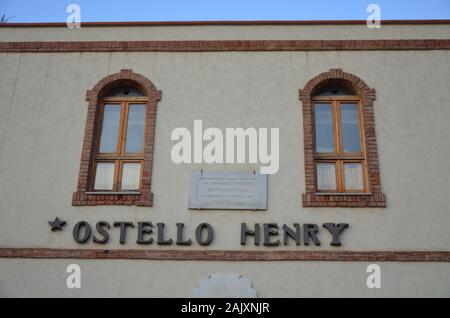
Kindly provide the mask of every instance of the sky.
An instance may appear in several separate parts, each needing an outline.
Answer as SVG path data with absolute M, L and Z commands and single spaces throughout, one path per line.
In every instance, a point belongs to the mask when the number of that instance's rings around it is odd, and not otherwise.
M 450 19 L 450 0 L 271 0 L 129 0 L 0 0 L 0 15 L 6 14 L 10 22 L 65 22 L 69 14 L 65 11 L 69 4 L 78 4 L 81 9 L 81 22 L 104 21 L 204 21 L 214 20 L 366 20 L 369 15 L 366 11 L 368 5 L 373 3 L 381 6 L 381 20 L 394 19 Z

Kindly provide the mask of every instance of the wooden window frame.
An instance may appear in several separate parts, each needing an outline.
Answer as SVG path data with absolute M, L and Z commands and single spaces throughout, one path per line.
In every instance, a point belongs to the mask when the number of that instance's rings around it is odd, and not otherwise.
M 327 72 L 321 73 L 307 82 L 304 88 L 299 91 L 299 96 L 302 106 L 304 141 L 305 173 L 305 191 L 302 195 L 302 207 L 386 207 L 386 199 L 381 187 L 378 156 L 375 131 L 375 124 L 373 104 L 375 97 L 375 90 L 370 88 L 365 82 L 355 75 L 344 72 L 340 69 L 331 69 Z M 362 154 L 347 154 L 340 156 L 340 153 L 330 154 L 316 154 L 314 107 L 316 102 L 336 103 L 339 101 L 358 102 L 361 145 Z M 337 191 L 317 191 L 317 176 L 316 163 L 321 161 L 325 162 L 331 161 L 343 167 L 336 169 Z M 364 186 L 363 191 L 357 190 L 344 190 L 343 164 L 347 162 L 362 162 Z M 315 92 L 327 85 L 337 84 L 356 92 L 354 96 L 316 96 Z M 340 120 L 336 116 L 333 107 L 333 131 L 337 128 L 341 134 Z M 335 152 L 339 152 L 338 145 L 335 139 Z M 334 139 L 338 136 L 334 132 Z M 341 172 L 342 176 L 338 176 Z
M 142 176 L 144 160 L 144 149 L 145 141 L 143 139 L 142 152 L 136 153 L 128 153 L 125 151 L 128 126 L 128 117 L 130 105 L 145 105 L 145 112 L 147 115 L 148 107 L 148 103 L 149 99 L 146 97 L 108 97 L 101 100 L 99 111 L 99 118 L 97 128 L 95 151 L 93 169 L 90 185 L 90 191 L 95 192 L 99 191 L 104 192 L 118 193 L 127 192 L 134 192 L 139 193 L 141 186 L 137 189 L 133 190 L 122 190 L 121 186 L 123 163 L 141 163 L 141 169 L 139 183 L 142 181 Z M 116 152 L 110 153 L 101 153 L 100 148 L 101 134 L 103 121 L 103 117 L 105 105 L 120 105 L 121 109 L 116 147 Z M 114 181 L 112 190 L 96 190 L 94 187 L 96 175 L 96 171 L 97 163 L 101 163 L 104 162 L 113 162 L 115 165 Z M 144 139 L 145 139 L 147 127 L 144 122 Z
M 122 205 L 153 206 L 153 195 L 151 191 L 151 181 L 153 161 L 154 139 L 156 115 L 156 106 L 161 97 L 161 92 L 157 90 L 151 81 L 145 77 L 130 70 L 125 69 L 117 73 L 107 76 L 98 82 L 92 89 L 87 91 L 86 98 L 88 106 L 86 125 L 82 151 L 77 191 L 73 194 L 72 205 L 77 206 L 112 205 Z M 103 154 L 99 153 L 103 108 L 105 103 L 145 104 L 146 108 L 143 153 L 123 155 L 125 145 L 126 129 L 128 118 L 127 114 L 122 114 L 128 110 L 128 106 L 121 106 L 121 124 L 119 128 L 118 136 L 121 140 L 116 147 L 121 147 L 119 152 Z M 96 162 L 115 162 L 115 184 L 112 190 L 94 190 Z M 138 191 L 132 191 L 128 190 L 120 191 L 120 185 L 123 162 L 141 162 L 140 186 Z M 142 92 L 144 96 L 105 97 L 108 91 L 119 87 L 133 85 Z
M 327 190 L 317 189 L 317 194 L 328 194 L 332 193 L 339 194 L 370 194 L 367 178 L 366 163 L 366 154 L 363 125 L 361 99 L 356 96 L 340 95 L 342 96 L 312 96 L 313 108 L 314 142 L 315 146 L 315 104 L 330 104 L 332 109 L 333 129 L 333 133 L 334 153 L 320 153 L 316 151 L 316 146 L 314 149 L 314 157 L 315 165 L 320 162 L 335 163 L 336 171 L 336 190 Z M 360 137 L 360 146 L 361 152 L 357 153 L 344 153 L 343 148 L 341 110 L 340 105 L 345 103 L 357 105 L 358 117 L 358 125 Z M 363 188 L 359 190 L 349 190 L 345 188 L 344 163 L 360 163 L 362 166 L 363 180 Z M 316 177 L 316 185 L 317 183 L 317 175 Z

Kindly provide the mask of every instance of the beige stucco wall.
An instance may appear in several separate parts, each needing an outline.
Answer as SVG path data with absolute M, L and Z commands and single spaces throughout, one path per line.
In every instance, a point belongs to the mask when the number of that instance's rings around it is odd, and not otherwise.
M 75 30 L 62 27 L 34 27 L 31 33 L 29 28 L 14 28 L 2 29 L 0 36 L 0 41 L 73 41 L 78 40 L 87 41 L 120 40 L 126 41 L 131 40 L 272 40 L 293 39 L 297 40 L 338 39 L 432 39 L 449 38 L 450 31 L 448 25 L 384 25 L 379 29 L 369 29 L 362 23 L 361 25 L 246 25 L 178 26 L 117 27 L 84 27 Z
M 381 263 L 381 289 L 367 289 L 366 284 L 366 268 L 369 263 L 311 262 L 271 262 L 267 263 L 241 262 L 186 262 L 172 261 L 160 262 L 136 260 L 105 261 L 67 260 L 0 260 L 0 268 L 9 275 L 0 275 L 0 297 L 22 296 L 27 297 L 105 297 L 194 297 L 193 289 L 197 287 L 200 279 L 213 273 L 240 274 L 252 280 L 252 287 L 256 289 L 259 297 L 441 297 L 450 295 L 448 279 L 450 273 L 449 266 L 444 263 Z M 66 267 L 74 262 L 81 267 L 81 289 L 67 289 L 66 284 Z
M 449 100 L 450 62 L 448 51 L 361 51 L 357 52 L 233 52 L 199 53 L 0 53 L 0 214 L 0 247 L 98 248 L 134 248 L 155 249 L 168 247 L 135 245 L 135 231 L 131 231 L 125 246 L 118 245 L 119 229 L 110 230 L 110 242 L 106 245 L 87 244 L 80 246 L 72 239 L 71 228 L 78 221 L 138 221 L 165 222 L 171 235 L 175 236 L 175 222 L 182 222 L 193 231 L 198 223 L 207 222 L 215 227 L 215 241 L 202 249 L 295 250 L 449 250 L 450 240 L 449 196 L 450 164 Z M 382 188 L 387 197 L 387 209 L 321 208 L 302 208 L 300 198 L 304 190 L 303 127 L 298 91 L 309 79 L 331 68 L 341 68 L 360 77 L 378 93 L 374 104 Z M 71 197 L 76 189 L 87 108 L 85 93 L 102 78 L 126 67 L 149 78 L 162 93 L 157 113 L 152 187 L 154 207 L 71 207 Z M 292 262 L 262 263 L 118 261 L 76 261 L 85 266 L 87 275 L 99 284 L 95 287 L 86 283 L 84 294 L 126 296 L 141 292 L 146 296 L 189 296 L 196 280 L 211 273 L 235 272 L 252 278 L 261 296 L 358 295 L 372 296 L 365 286 L 365 263 L 310 263 Z M 186 127 L 192 131 L 194 119 L 202 119 L 204 127 L 280 128 L 280 168 L 277 174 L 269 176 L 268 211 L 192 211 L 187 209 L 189 175 L 196 170 L 231 170 L 254 169 L 256 165 L 207 165 L 173 164 L 170 157 L 172 129 Z M 241 222 L 254 223 L 274 222 L 278 224 L 340 222 L 350 223 L 350 228 L 342 235 L 343 247 L 329 247 L 329 233 L 321 230 L 322 247 L 293 246 L 272 248 L 239 245 Z M 377 295 L 450 295 L 447 263 L 433 264 L 385 263 L 386 275 L 392 278 Z M 297 38 L 334 38 L 327 28 L 309 27 L 308 33 L 303 33 L 305 27 L 259 28 L 252 36 L 236 27 L 207 27 L 202 34 L 198 29 L 175 32 L 174 27 L 136 30 L 140 37 L 148 39 L 241 38 Z M 40 274 L 49 275 L 53 270 L 65 277 L 65 266 L 72 261 L 9 260 L 0 259 L 0 296 L 37 295 Z M 74 40 L 73 32 L 63 29 L 0 29 L 0 40 Z M 415 26 L 413 31 L 397 26 L 381 38 L 430 38 L 448 37 L 450 28 L 437 26 Z M 76 39 L 133 39 L 137 36 L 130 28 L 119 29 L 91 28 L 80 32 Z M 54 283 L 45 282 L 43 295 L 60 294 L 70 296 L 63 279 Z M 50 232 L 47 222 L 57 216 L 69 222 L 64 232 Z M 109 284 L 104 274 L 136 279 L 137 287 L 133 288 L 120 279 Z M 140 281 L 137 276 L 166 279 L 166 287 L 152 288 L 150 281 Z M 346 26 L 340 28 L 352 38 L 361 37 L 369 32 Z M 325 276 L 337 283 L 336 291 L 326 290 Z M 298 286 L 314 283 L 315 289 L 307 291 Z M 280 290 L 270 287 L 276 282 L 280 283 Z M 414 286 L 427 286 L 422 290 L 415 290 Z M 186 249 L 200 249 L 194 244 Z M 129 270 L 140 275 L 126 275 Z M 348 281 L 340 281 L 342 274 Z

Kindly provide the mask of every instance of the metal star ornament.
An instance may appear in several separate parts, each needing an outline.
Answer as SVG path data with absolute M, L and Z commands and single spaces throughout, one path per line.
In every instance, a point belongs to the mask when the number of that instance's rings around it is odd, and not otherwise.
M 62 231 L 62 227 L 66 225 L 66 223 L 65 221 L 61 221 L 57 216 L 54 220 L 55 221 L 50 221 L 48 222 L 51 227 L 51 231 Z

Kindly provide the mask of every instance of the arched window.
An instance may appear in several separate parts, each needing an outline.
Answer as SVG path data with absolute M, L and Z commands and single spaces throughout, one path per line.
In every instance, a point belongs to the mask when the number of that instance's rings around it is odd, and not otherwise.
M 306 192 L 303 196 L 303 205 L 307 207 L 333 206 L 352 207 L 385 207 L 385 198 L 381 191 L 380 185 L 373 113 L 374 90 L 370 89 L 364 82 L 355 76 L 335 69 L 321 74 L 308 82 L 304 89 L 299 92 L 303 107 L 304 127 Z
M 89 103 L 88 114 L 78 184 L 78 189 L 73 198 L 73 205 L 107 205 L 114 204 L 152 206 L 151 181 L 151 175 L 156 104 L 160 97 L 160 93 L 148 79 L 129 70 L 123 70 L 119 73 L 111 75 L 103 79 L 87 93 L 87 99 Z
M 131 191 L 129 192 L 139 191 L 140 187 L 143 161 L 144 157 L 144 136 L 148 97 L 144 96 L 138 89 L 124 84 L 120 89 L 116 89 L 107 93 L 100 101 L 99 110 L 99 119 L 97 127 L 97 136 L 99 136 L 95 149 L 94 170 L 91 189 L 94 191 L 107 191 L 116 192 Z
M 313 94 L 313 108 L 315 145 L 314 158 L 316 170 L 316 182 L 317 192 L 340 193 L 368 193 L 365 153 L 365 148 L 362 123 L 361 99 L 348 89 L 328 82 L 324 87 Z

